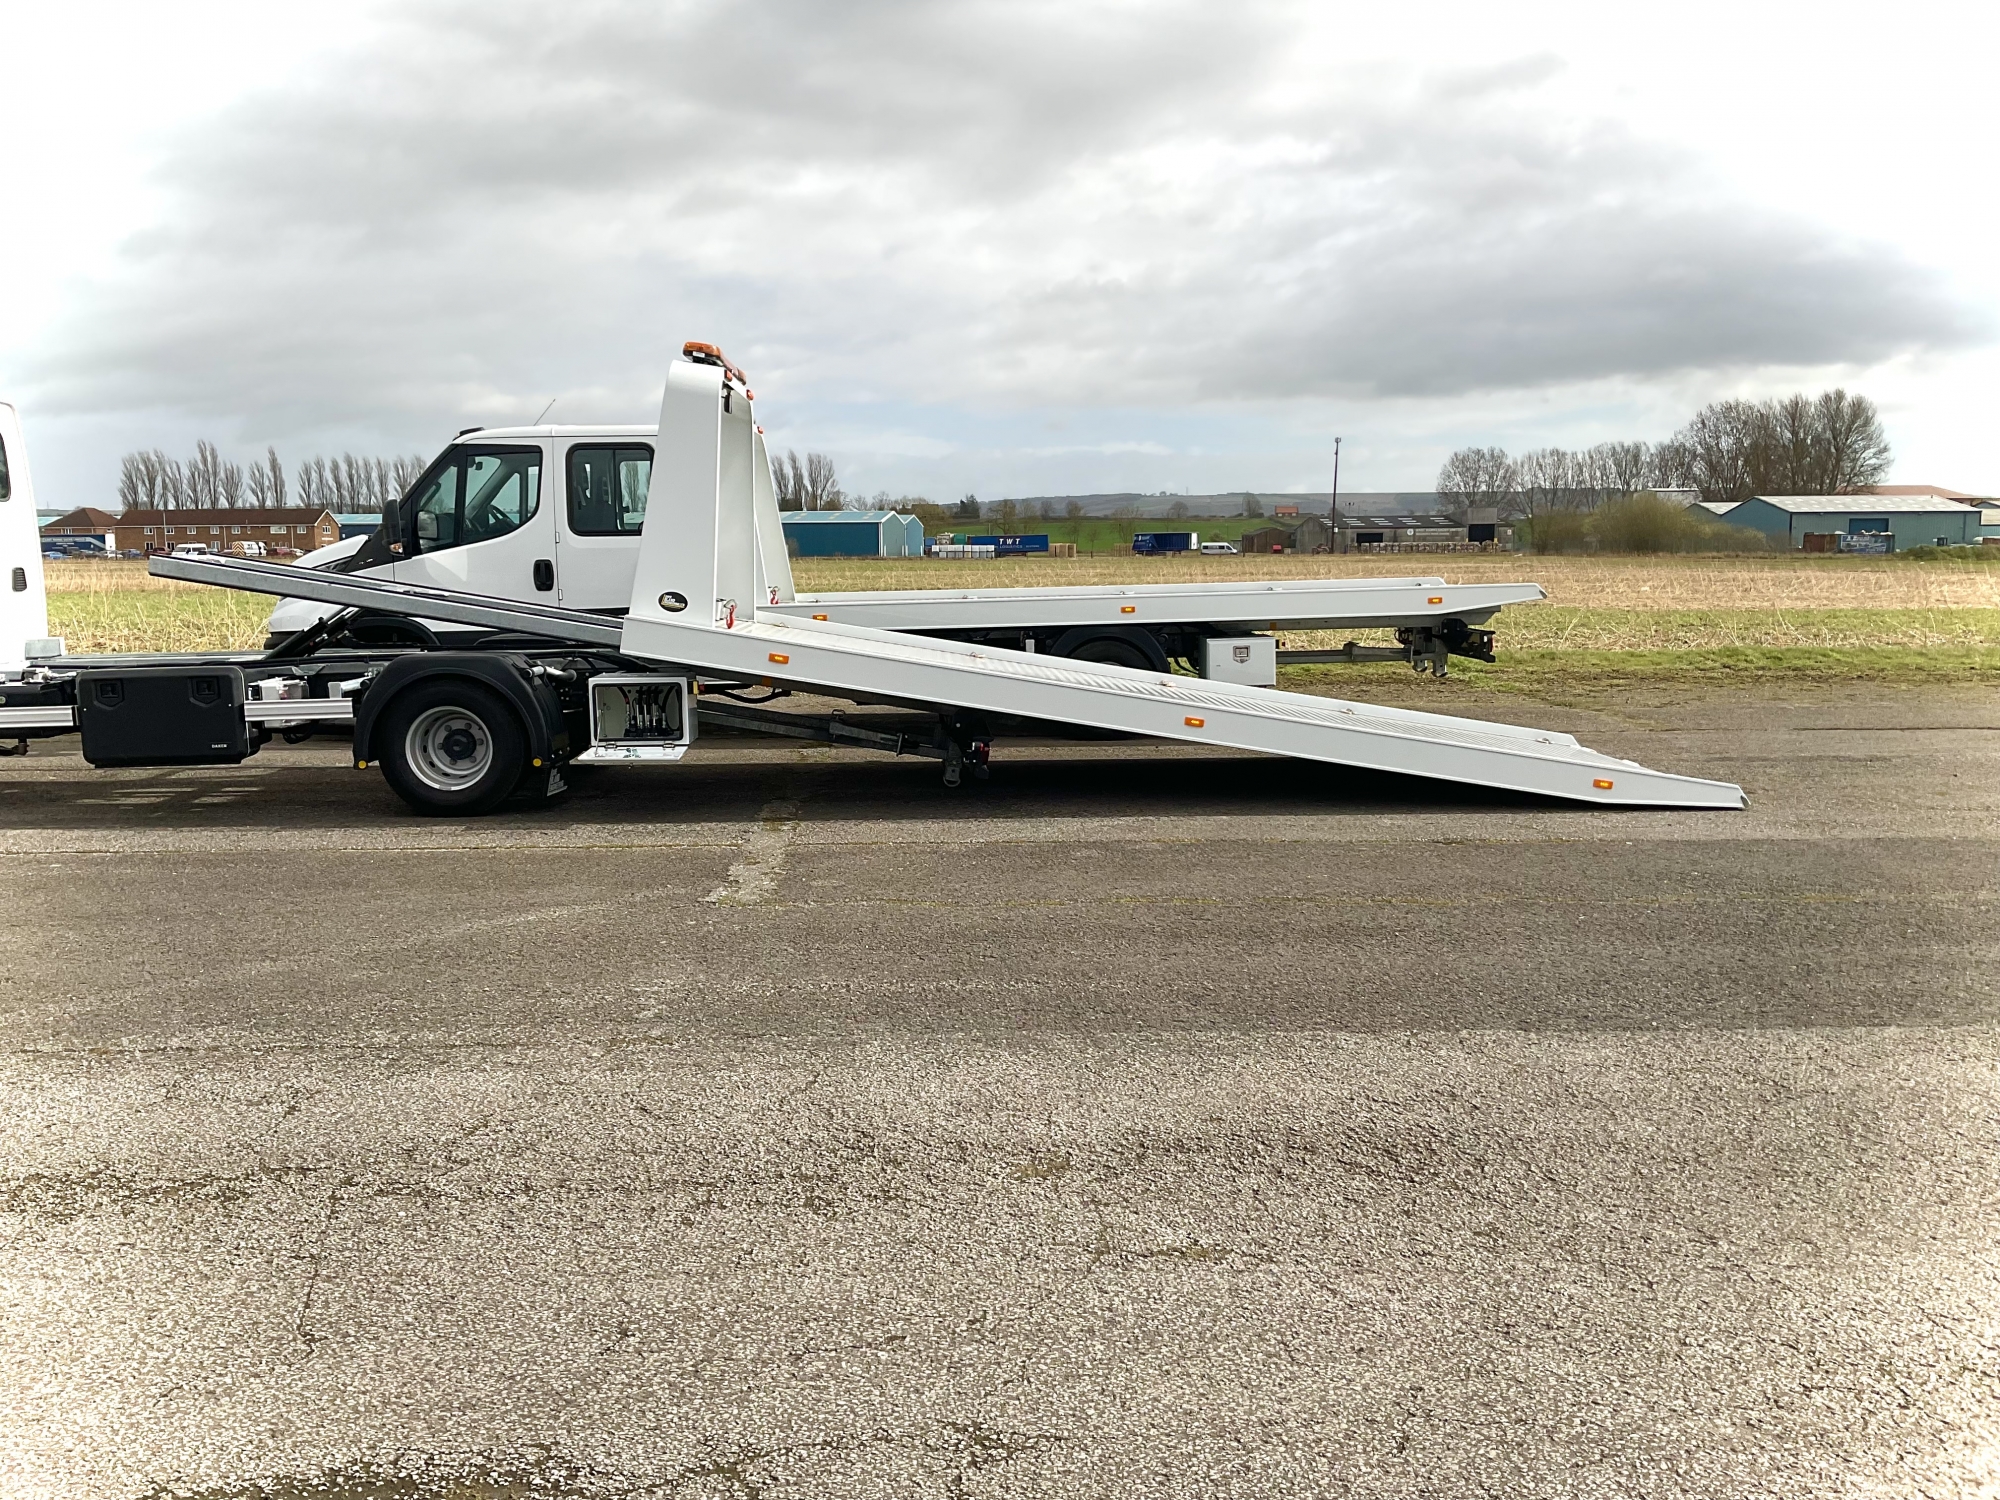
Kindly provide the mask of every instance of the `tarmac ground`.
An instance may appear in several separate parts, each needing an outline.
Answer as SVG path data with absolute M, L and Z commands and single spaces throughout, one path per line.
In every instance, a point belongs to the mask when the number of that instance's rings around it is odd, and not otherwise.
M 1608 812 L 1307 765 L 1136 743 L 998 745 L 991 782 L 946 792 L 932 763 L 717 739 L 672 770 L 600 770 L 560 804 L 456 823 L 412 816 L 336 742 L 272 747 L 237 768 L 92 772 L 65 738 L 0 764 L 5 1044 L 0 1060 L 0 1488 L 7 1496 L 379 1500 L 627 1496 L 1958 1495 L 2000 1487 L 2000 861 L 2000 693 L 1876 689 L 1765 700 L 1743 695 L 1467 707 L 1575 732 L 1596 749 L 1747 786 L 1746 813 Z

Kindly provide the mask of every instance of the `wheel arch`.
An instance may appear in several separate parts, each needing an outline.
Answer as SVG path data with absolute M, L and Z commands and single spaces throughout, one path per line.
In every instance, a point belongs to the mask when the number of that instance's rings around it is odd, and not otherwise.
M 402 693 L 416 686 L 452 679 L 474 683 L 495 691 L 514 712 L 527 739 L 528 755 L 538 765 L 568 758 L 569 737 L 560 704 L 552 690 L 529 675 L 524 661 L 513 656 L 466 653 L 416 653 L 394 659 L 368 687 L 355 707 L 354 756 L 358 764 L 372 763 L 380 757 L 375 735 L 381 718 Z

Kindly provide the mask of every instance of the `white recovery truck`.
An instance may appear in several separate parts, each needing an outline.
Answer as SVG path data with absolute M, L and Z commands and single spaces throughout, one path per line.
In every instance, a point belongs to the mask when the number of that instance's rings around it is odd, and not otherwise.
M 6 619 L 22 636 L 10 660 L 0 648 L 0 733 L 23 738 L 80 731 L 85 759 L 100 766 L 237 763 L 278 732 L 294 739 L 326 727 L 351 727 L 356 766 L 375 768 L 420 812 L 469 815 L 516 797 L 556 796 L 568 764 L 672 764 L 685 755 L 703 725 L 937 758 L 949 785 L 984 773 L 994 738 L 1057 727 L 1172 739 L 1615 806 L 1743 807 L 1738 786 L 1665 773 L 1586 749 L 1566 734 L 1349 702 L 847 621 L 790 594 L 790 574 L 764 446 L 742 378 L 719 357 L 692 345 L 693 357 L 670 368 L 623 615 L 472 590 L 448 572 L 403 573 L 413 560 L 440 568 L 468 551 L 480 529 L 536 509 L 529 478 L 545 451 L 447 454 L 433 470 L 454 469 L 450 499 L 425 510 L 419 484 L 407 534 L 420 548 L 362 575 L 239 559 L 154 557 L 153 573 L 333 607 L 265 653 L 72 657 L 55 655 L 35 609 Z M 18 421 L 0 406 L 0 442 L 11 451 L 14 500 L 0 504 L 5 563 L 40 576 Z M 907 711 L 894 729 L 759 706 L 794 691 Z M 419 621 L 470 632 L 451 644 Z M 364 624 L 402 637 L 369 641 Z
M 1437 577 L 797 594 L 782 544 L 766 557 L 761 617 L 858 625 L 1166 673 L 1179 661 L 1206 678 L 1273 687 L 1280 664 L 1398 660 L 1442 676 L 1452 655 L 1493 661 L 1494 632 L 1482 627 L 1503 607 L 1545 597 L 1535 583 L 1452 585 Z M 632 597 L 659 438 L 655 426 L 538 426 L 466 430 L 436 459 L 372 534 L 311 553 L 304 566 L 616 617 L 624 614 Z M 344 638 L 369 644 L 469 644 L 480 632 L 460 621 L 362 617 L 348 622 Z M 1272 633 L 1283 630 L 1355 630 L 1394 629 L 1398 645 L 1284 651 Z M 324 602 L 295 598 L 280 602 L 267 622 L 267 650 L 323 624 L 336 610 Z M 689 352 L 720 360 L 710 345 L 689 345 Z

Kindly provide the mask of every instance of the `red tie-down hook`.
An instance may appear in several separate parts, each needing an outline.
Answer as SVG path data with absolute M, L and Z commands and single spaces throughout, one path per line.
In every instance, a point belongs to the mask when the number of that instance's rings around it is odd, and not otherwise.
M 725 629 L 734 629 L 735 618 L 738 605 L 733 599 L 725 602 Z
M 768 603 L 775 606 L 779 601 L 779 591 L 774 584 L 769 587 L 769 594 Z

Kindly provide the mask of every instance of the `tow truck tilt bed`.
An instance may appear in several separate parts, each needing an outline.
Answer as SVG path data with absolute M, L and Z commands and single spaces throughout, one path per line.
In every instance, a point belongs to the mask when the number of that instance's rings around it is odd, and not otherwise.
M 19 735 L 81 731 L 85 756 L 95 764 L 232 763 L 274 734 L 351 721 L 356 765 L 378 766 L 403 799 L 426 813 L 479 813 L 514 795 L 554 796 L 569 762 L 676 762 L 704 723 L 936 757 L 949 783 L 984 770 L 995 737 L 1056 726 L 1186 741 L 1609 805 L 1741 808 L 1737 786 L 1665 773 L 1591 751 L 1566 734 L 1344 701 L 1034 650 L 1035 634 L 1083 610 L 1116 609 L 1128 619 L 1162 596 L 1138 590 L 1004 591 L 1023 646 L 893 630 L 947 629 L 951 601 L 992 609 L 982 592 L 843 596 L 839 619 L 824 600 L 794 597 L 764 447 L 741 376 L 704 346 L 690 345 L 691 358 L 670 367 L 624 615 L 450 587 L 431 570 L 387 577 L 224 558 L 155 557 L 156 575 L 311 601 L 321 610 L 263 655 L 38 659 L 0 683 L 0 730 Z M 889 735 L 828 716 L 770 713 L 754 705 L 791 690 L 921 711 L 927 731 Z M 491 497 L 502 460 L 472 453 L 460 461 L 449 527 L 461 531 L 490 523 L 462 504 L 475 491 Z M 376 647 L 355 625 L 404 624 L 402 638 Z M 1252 585 L 1211 585 L 1237 619 Z M 1323 588 L 1321 597 L 1356 603 L 1374 584 Z M 467 632 L 468 647 L 446 646 L 425 621 Z M 1185 611 L 1189 589 L 1165 586 Z

